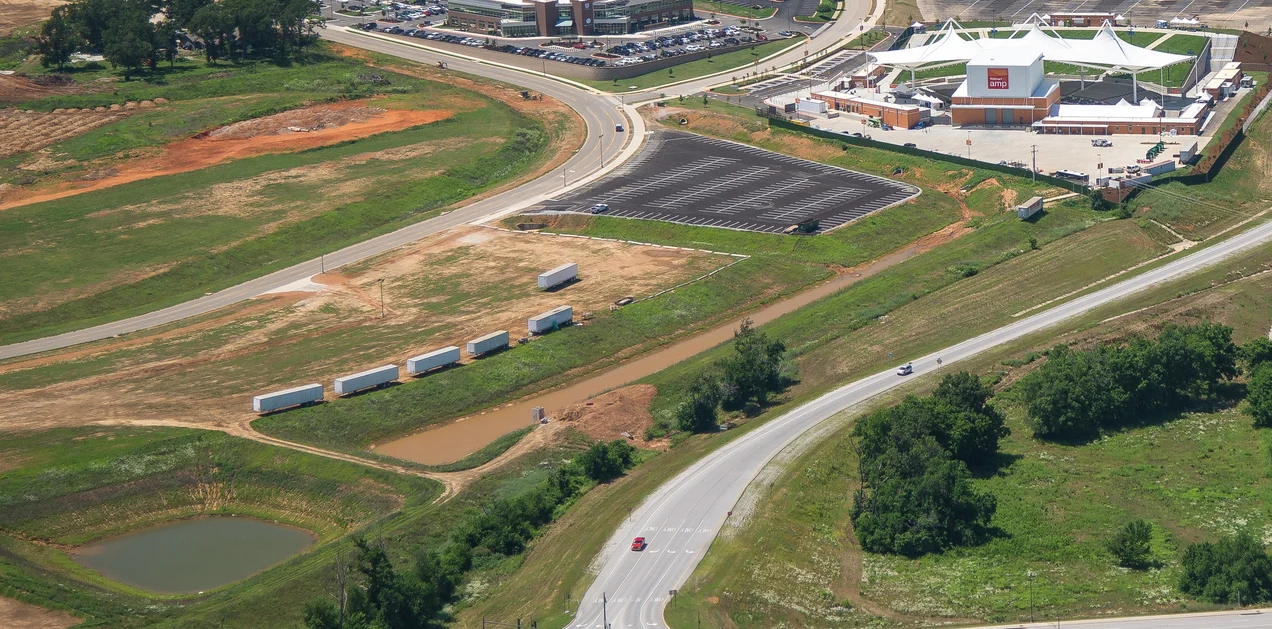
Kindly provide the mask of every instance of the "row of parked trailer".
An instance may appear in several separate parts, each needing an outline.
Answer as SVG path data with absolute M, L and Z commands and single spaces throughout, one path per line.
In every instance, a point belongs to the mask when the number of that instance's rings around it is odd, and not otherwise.
M 315 403 L 324 399 L 324 389 L 321 384 L 313 383 L 302 386 L 260 395 L 253 397 L 253 411 L 263 413 Z M 398 380 L 401 374 L 397 365 L 385 365 L 373 369 L 334 379 L 333 387 L 337 396 L 345 396 L 375 388 L 382 387 Z M 431 371 L 457 364 L 461 358 L 460 347 L 449 346 L 409 358 L 406 363 L 407 374 L 418 377 Z M 531 335 L 545 334 L 573 322 L 573 308 L 567 304 L 528 318 L 527 329 Z M 510 345 L 510 333 L 505 330 L 499 330 L 468 341 L 465 346 L 469 356 L 476 357 L 506 348 Z M 536 280 L 540 289 L 548 290 L 576 280 L 578 276 L 578 264 L 568 263 L 540 274 Z

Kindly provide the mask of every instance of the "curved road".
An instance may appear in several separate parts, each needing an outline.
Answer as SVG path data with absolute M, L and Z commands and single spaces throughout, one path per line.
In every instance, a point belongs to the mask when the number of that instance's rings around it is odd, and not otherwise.
M 843 410 L 866 401 L 908 381 L 889 370 L 841 387 L 774 419 L 713 452 L 656 490 L 609 540 L 601 552 L 599 574 L 584 597 L 572 628 L 603 628 L 603 617 L 613 629 L 664 627 L 663 611 L 669 591 L 680 587 L 686 581 L 749 483 L 770 460 L 802 433 Z M 1245 250 L 1272 241 L 1272 223 L 1264 223 L 1244 233 L 1150 271 L 913 361 L 916 374 L 936 370 L 938 356 L 946 367 L 981 352 L 1050 327 L 1158 283 L 1184 276 Z M 631 540 L 638 535 L 648 538 L 648 548 L 643 552 L 630 551 Z M 1224 627 L 1239 624 L 1238 615 L 1224 619 Z M 1214 625 L 1192 624 L 1176 626 L 1197 628 Z M 1110 626 L 1147 626 L 1130 624 Z

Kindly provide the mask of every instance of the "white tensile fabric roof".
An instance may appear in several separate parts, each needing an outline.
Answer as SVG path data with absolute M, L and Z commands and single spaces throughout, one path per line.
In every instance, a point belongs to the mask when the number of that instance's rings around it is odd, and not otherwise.
M 981 52 L 997 48 L 1028 48 L 1041 52 L 1045 61 L 1050 61 L 1102 68 L 1116 68 L 1134 72 L 1160 68 L 1189 60 L 1190 56 L 1167 53 L 1134 46 L 1120 39 L 1106 21 L 1092 40 L 1068 39 L 1046 35 L 1036 24 L 1031 24 L 1024 35 L 1007 39 L 987 38 L 967 40 L 960 37 L 952 20 L 934 36 L 935 42 L 914 48 L 868 53 L 876 62 L 882 65 L 912 70 L 932 66 L 939 66 L 968 61 Z

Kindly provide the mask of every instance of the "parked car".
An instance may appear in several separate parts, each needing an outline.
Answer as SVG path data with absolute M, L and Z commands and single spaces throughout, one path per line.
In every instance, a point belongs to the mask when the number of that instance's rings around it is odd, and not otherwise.
M 589 210 L 591 214 L 600 214 L 606 212 L 610 209 L 608 205 L 603 203 L 593 205 Z
M 912 148 L 917 148 L 916 144 L 914 143 L 906 143 L 902 146 Z
M 1091 142 L 1092 146 L 1099 147 L 1111 147 L 1113 146 L 1112 142 L 1106 139 L 1093 139 Z

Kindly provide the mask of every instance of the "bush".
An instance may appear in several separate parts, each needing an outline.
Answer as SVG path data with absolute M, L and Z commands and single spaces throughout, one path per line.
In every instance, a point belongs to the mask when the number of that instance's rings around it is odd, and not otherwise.
M 598 482 L 608 482 L 620 476 L 632 466 L 635 448 L 623 440 L 615 440 L 609 443 L 598 442 L 576 460 L 589 478 Z
M 734 354 L 722 360 L 725 390 L 724 403 L 738 408 L 750 401 L 762 406 L 767 403 L 769 393 L 784 388 L 780 373 L 782 357 L 786 350 L 785 345 L 779 340 L 770 341 L 764 333 L 756 331 L 748 318 L 734 334 Z
M 996 459 L 999 439 L 1008 434 L 1002 415 L 987 402 L 992 392 L 974 375 L 964 372 L 946 376 L 931 397 L 907 397 L 901 404 L 875 412 L 860 420 L 854 429 L 862 488 L 855 493 L 851 514 L 856 534 L 864 550 L 916 556 L 976 542 L 981 539 L 997 507 L 992 496 L 974 490 L 968 465 L 984 465 Z
M 1255 368 L 1247 383 L 1247 410 L 1254 420 L 1254 426 L 1263 428 L 1272 427 L 1272 364 L 1265 363 Z
M 1247 533 L 1221 537 L 1217 542 L 1193 544 L 1187 548 L 1181 561 L 1182 571 L 1179 587 L 1182 592 L 1212 603 L 1258 603 L 1272 599 L 1272 559 L 1265 550 L 1263 544 Z
M 1208 323 L 1194 326 L 1167 326 L 1156 341 L 1138 340 L 1126 346 L 1099 346 L 1077 353 L 1064 346 L 1056 346 L 1047 353 L 1048 360 L 1041 368 L 1021 380 L 1020 387 L 1036 437 L 1055 439 L 1089 439 L 1104 429 L 1127 425 L 1145 414 L 1176 410 L 1189 401 L 1209 398 L 1221 381 L 1230 380 L 1239 374 L 1236 363 L 1238 351 L 1231 339 L 1231 327 Z
M 723 398 L 723 385 L 715 372 L 706 372 L 698 375 L 690 384 L 688 390 L 688 397 L 677 409 L 677 425 L 682 430 L 690 432 L 710 432 L 718 429 L 717 408 Z
M 1147 566 L 1151 552 L 1151 545 L 1152 525 L 1143 520 L 1133 520 L 1128 522 L 1115 533 L 1106 543 L 1106 548 L 1115 558 L 1120 566 L 1130 568 L 1142 568 Z

